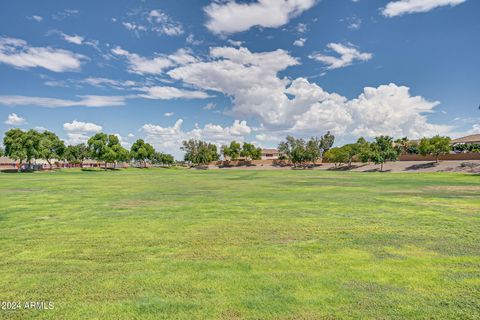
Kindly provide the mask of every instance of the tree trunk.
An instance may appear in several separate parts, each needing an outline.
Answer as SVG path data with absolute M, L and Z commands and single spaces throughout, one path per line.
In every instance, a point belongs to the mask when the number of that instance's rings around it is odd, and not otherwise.
M 384 163 L 382 161 L 381 166 L 381 170 L 379 171 L 383 172 L 383 167 Z
M 49 163 L 50 170 L 52 170 L 52 165 L 50 160 L 48 158 L 47 160 L 48 165 Z
M 436 158 L 436 162 L 438 165 L 439 161 L 439 156 L 437 153 Z
M 105 162 L 104 167 L 105 172 L 107 169 L 107 162 Z

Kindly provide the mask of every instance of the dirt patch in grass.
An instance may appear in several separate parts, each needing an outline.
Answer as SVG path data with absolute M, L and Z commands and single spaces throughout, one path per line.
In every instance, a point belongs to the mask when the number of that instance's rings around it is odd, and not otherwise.
M 110 205 L 111 208 L 120 209 L 129 209 L 141 207 L 147 207 L 151 206 L 160 205 L 162 201 L 154 200 L 133 199 L 128 199 L 130 200 L 125 200 L 115 204 Z
M 432 191 L 443 191 L 448 192 L 452 191 L 461 192 L 467 191 L 468 192 L 477 191 L 475 192 L 480 192 L 480 185 L 478 186 L 431 186 L 424 188 L 423 189 L 423 190 Z

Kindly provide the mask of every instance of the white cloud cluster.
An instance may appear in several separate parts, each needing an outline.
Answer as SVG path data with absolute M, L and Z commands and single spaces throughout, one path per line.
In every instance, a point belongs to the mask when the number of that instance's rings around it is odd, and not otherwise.
M 204 10 L 208 18 L 206 26 L 209 30 L 217 34 L 230 34 L 245 31 L 255 26 L 273 28 L 279 27 L 288 23 L 293 18 L 299 15 L 312 7 L 316 4 L 317 0 L 258 0 L 250 3 L 232 1 L 222 2 L 214 2 L 204 8 Z
M 356 61 L 368 61 L 374 56 L 370 53 L 364 53 L 360 52 L 357 48 L 350 44 L 349 45 L 345 45 L 338 43 L 329 43 L 327 46 L 328 48 L 336 53 L 341 56 L 338 57 L 327 55 L 320 53 L 314 53 L 309 56 L 309 58 L 319 61 L 327 65 L 328 70 L 346 67 L 352 65 Z
M 425 12 L 430 11 L 439 7 L 448 6 L 456 6 L 467 1 L 465 0 L 400 0 L 389 2 L 382 10 L 382 14 L 387 17 L 391 17 L 400 16 L 406 14 Z
M 246 121 L 235 120 L 231 126 L 223 127 L 219 125 L 209 123 L 202 128 L 196 125 L 194 129 L 187 131 L 182 130 L 183 119 L 178 119 L 173 126 L 167 127 L 151 124 L 145 124 L 141 130 L 145 133 L 146 137 L 145 140 L 153 145 L 157 149 L 162 151 L 171 153 L 180 159 L 181 153 L 179 148 L 183 140 L 194 139 L 200 139 L 214 143 L 219 147 L 224 144 L 226 144 L 233 140 L 240 141 L 244 141 L 245 140 L 244 136 L 249 134 L 253 131 L 248 125 Z
M 294 46 L 303 47 L 305 43 L 308 40 L 305 38 L 300 38 L 296 40 L 293 43 Z
M 381 134 L 415 137 L 438 133 L 444 133 L 452 128 L 429 123 L 426 114 L 433 111 L 439 102 L 431 102 L 420 96 L 412 96 L 408 87 L 392 84 L 380 86 L 376 88 L 367 88 L 355 99 L 350 100 L 336 93 L 328 93 L 316 84 L 302 78 L 293 79 L 279 78 L 277 73 L 297 64 L 297 60 L 289 55 L 286 51 L 278 50 L 270 52 L 254 53 L 245 48 L 216 47 L 211 49 L 209 59 L 174 68 L 167 73 L 174 79 L 182 81 L 199 89 L 220 92 L 232 98 L 233 104 L 230 114 L 243 118 L 256 118 L 264 125 L 262 133 L 257 134 L 257 139 L 265 141 L 270 136 L 275 136 L 275 133 L 318 134 L 329 130 L 339 135 L 354 137 L 361 135 L 371 137 Z
M 15 113 L 10 113 L 12 114 L 9 114 L 7 119 L 4 123 L 8 125 L 21 125 L 26 123 L 25 119 L 23 117 L 19 116 Z
M 178 49 L 175 53 L 168 55 L 158 55 L 153 58 L 149 58 L 143 57 L 135 53 L 131 53 L 117 46 L 111 50 L 116 55 L 125 57 L 128 62 L 130 72 L 143 75 L 148 74 L 162 74 L 166 69 L 177 65 L 181 65 L 191 63 L 197 61 L 195 57 L 191 55 L 189 51 L 185 49 Z
M 21 69 L 25 69 L 39 67 L 55 72 L 75 71 L 79 71 L 81 67 L 81 62 L 85 57 L 70 51 L 48 47 L 35 47 L 29 46 L 27 42 L 21 39 L 0 37 L 0 63 L 8 64 Z
M 170 36 L 177 36 L 183 34 L 184 32 L 182 24 L 174 20 L 164 12 L 160 10 L 156 9 L 157 10 L 151 10 L 148 15 L 148 20 L 152 25 L 152 30 L 160 34 L 164 34 Z
M 79 96 L 81 100 L 72 100 L 42 97 L 14 95 L 0 95 L 0 104 L 10 106 L 15 106 L 24 105 L 50 108 L 71 107 L 79 106 L 92 107 L 102 107 L 123 106 L 127 97 L 123 96 L 105 96 L 91 95 Z
M 99 132 L 102 130 L 102 126 L 92 123 L 83 122 L 75 120 L 74 120 L 70 123 L 64 123 L 63 126 L 64 130 L 70 132 L 92 132 L 94 133 Z
M 61 33 L 62 36 L 65 41 L 75 44 L 80 45 L 83 43 L 84 39 L 84 38 L 78 35 L 70 35 L 63 33 Z
M 70 123 L 64 123 L 63 126 L 64 129 L 67 133 L 67 137 L 66 142 L 70 145 L 76 145 L 82 143 L 86 143 L 92 134 L 102 131 L 102 126 L 92 123 L 74 120 Z

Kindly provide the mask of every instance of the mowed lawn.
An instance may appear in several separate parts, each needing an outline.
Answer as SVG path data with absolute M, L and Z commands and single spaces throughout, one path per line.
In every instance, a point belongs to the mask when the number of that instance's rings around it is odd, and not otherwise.
M 34 311 L 0 311 L 0 319 L 348 319 L 480 319 L 480 176 L 438 173 L 431 174 L 361 173 L 283 170 L 279 171 L 151 169 L 129 169 L 112 172 L 67 170 L 51 173 L 19 174 L 0 174 L 0 301 L 53 301 L 54 310 Z

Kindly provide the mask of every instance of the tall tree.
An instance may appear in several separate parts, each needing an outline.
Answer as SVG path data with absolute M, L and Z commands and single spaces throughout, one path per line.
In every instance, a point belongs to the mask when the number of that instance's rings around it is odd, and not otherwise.
M 165 165 L 169 166 L 174 164 L 175 162 L 174 158 L 172 155 L 159 152 L 155 152 L 154 156 L 153 161 L 155 164 Z
M 255 145 L 254 145 L 250 143 L 244 142 L 241 150 L 240 155 L 245 158 L 245 160 L 249 161 L 250 160 L 257 160 L 261 159 L 261 148 L 256 148 Z
M 26 157 L 26 161 L 29 165 L 29 168 L 31 168 L 31 163 L 33 159 L 40 158 L 40 145 L 41 137 L 40 133 L 35 130 L 31 129 L 25 133 L 24 138 L 23 144 L 25 151 Z
M 121 146 L 119 139 L 116 135 L 108 135 L 104 133 L 97 133 L 92 137 L 88 140 L 88 144 L 90 152 L 91 158 L 104 163 L 104 168 L 106 171 L 108 163 L 112 163 L 116 165 L 116 161 L 124 161 L 128 160 L 129 154 L 127 150 Z
M 304 165 L 305 163 L 310 162 L 314 163 L 320 156 L 320 144 L 319 140 L 315 138 L 311 138 L 308 142 L 303 139 L 297 139 L 292 136 L 287 136 L 285 141 L 280 143 L 278 147 L 280 153 L 286 156 L 289 161 L 295 166 L 297 166 L 300 164 Z
M 19 172 L 23 162 L 26 158 L 26 151 L 24 147 L 24 142 L 26 133 L 20 129 L 11 129 L 6 132 L 3 140 L 3 144 L 5 148 L 4 152 L 6 156 L 19 161 L 20 166 L 19 167 Z
M 70 145 L 66 147 L 64 155 L 65 159 L 70 163 L 75 164 L 82 164 L 84 160 L 88 158 L 89 154 L 88 153 L 88 147 L 84 144 L 79 144 L 77 145 L 73 145 L 75 146 Z
M 331 134 L 329 130 L 326 134 L 321 137 L 319 142 L 320 156 L 322 156 L 323 152 L 325 152 L 329 150 L 333 146 L 335 139 L 334 135 Z
M 185 153 L 184 160 L 195 165 L 202 165 L 207 164 L 212 161 L 216 161 L 219 160 L 220 156 L 217 151 L 216 145 L 199 140 L 192 139 L 182 142 L 182 146 L 181 148 Z
M 448 154 L 452 150 L 451 143 L 451 139 L 448 137 L 444 137 L 437 135 L 431 138 L 425 138 L 421 139 L 419 146 L 419 150 L 422 155 L 431 155 L 435 157 L 437 164 L 439 161 L 439 156 L 443 154 Z
M 142 139 L 138 139 L 132 146 L 130 151 L 130 155 L 134 160 L 138 161 L 143 162 L 145 168 L 147 165 L 147 161 L 153 161 L 153 160 L 155 153 L 155 149 L 150 144 L 146 143 Z
M 236 161 L 240 157 L 241 149 L 241 144 L 235 141 L 233 141 L 227 146 L 222 146 L 221 151 L 223 155 L 226 161 L 228 157 L 230 159 L 228 160 Z
M 52 165 L 51 161 L 54 157 L 58 160 L 63 158 L 65 150 L 65 145 L 63 141 L 54 133 L 49 131 L 45 131 L 40 134 L 39 155 L 38 153 L 39 158 L 46 160 L 52 170 Z
M 375 162 L 373 163 L 382 165 L 380 171 L 383 171 L 384 162 L 385 163 L 388 161 L 395 161 L 398 157 L 398 153 L 395 149 L 393 143 L 393 138 L 388 136 L 380 136 L 375 138 L 375 142 L 370 144 L 369 156 L 369 160 Z

